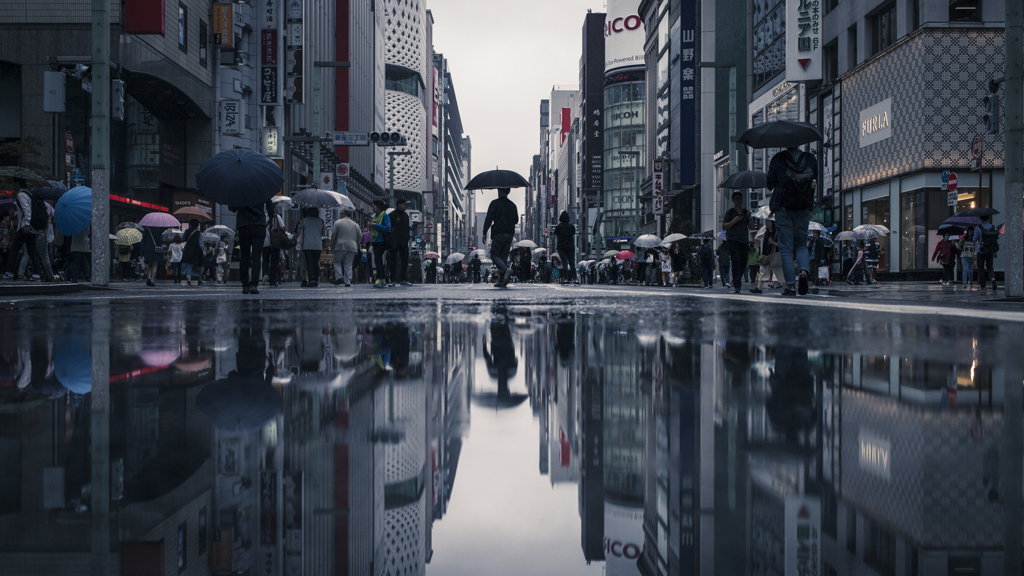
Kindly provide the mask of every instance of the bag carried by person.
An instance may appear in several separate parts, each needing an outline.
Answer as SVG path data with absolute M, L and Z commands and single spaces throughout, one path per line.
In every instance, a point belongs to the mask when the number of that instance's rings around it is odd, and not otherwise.
M 981 237 L 981 246 L 979 252 L 985 255 L 993 255 L 997 254 L 1000 248 L 999 243 L 999 229 L 993 225 L 990 230 L 982 228 Z
M 787 153 L 784 157 L 785 165 L 785 172 L 783 183 L 782 205 L 788 210 L 804 210 L 813 207 L 813 199 L 814 189 L 813 185 L 814 173 L 807 154 L 803 152 L 797 161 L 793 160 L 791 155 Z
M 768 266 L 770 263 L 770 256 L 768 255 L 761 255 L 758 259 L 758 264 L 761 266 Z
M 274 217 L 271 221 L 272 225 L 270 226 L 269 237 L 269 243 L 272 248 L 284 250 L 289 250 L 297 246 L 298 242 L 296 238 L 289 236 L 285 228 L 281 226 L 278 217 Z
M 709 245 L 702 245 L 698 252 L 698 261 L 703 265 L 709 265 L 713 260 L 712 255 L 713 253 Z
M 951 255 L 951 242 L 944 240 L 938 245 L 937 260 L 940 264 L 945 265 L 950 261 Z
M 39 231 L 43 231 L 47 229 L 48 213 L 46 209 L 46 205 L 42 198 L 35 194 L 31 194 L 31 216 L 29 224 L 32 230 Z

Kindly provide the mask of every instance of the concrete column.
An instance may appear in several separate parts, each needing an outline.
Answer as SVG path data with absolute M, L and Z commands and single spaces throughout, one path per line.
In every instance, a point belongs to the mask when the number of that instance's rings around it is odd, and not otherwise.
M 850 35 L 848 30 L 838 34 L 837 41 L 838 72 L 841 76 L 853 68 L 853 63 L 850 57 Z
M 91 576 L 106 576 L 110 573 L 110 496 L 109 379 L 109 366 L 110 310 L 108 302 L 100 302 L 93 305 L 91 338 L 89 343 L 92 362 L 92 387 L 90 397 L 90 412 L 91 496 Z
M 871 39 L 869 32 L 869 20 L 865 17 L 858 20 L 856 29 L 857 35 L 857 46 L 856 61 L 855 65 L 858 65 L 866 60 L 870 50 L 869 44 Z
M 717 231 L 720 227 L 718 213 L 717 192 L 715 188 L 715 168 L 714 164 L 716 116 L 716 68 L 700 68 L 700 132 L 700 178 L 701 200 L 701 231 L 712 230 Z M 700 62 L 714 62 L 716 58 L 716 0 L 701 0 L 701 39 Z

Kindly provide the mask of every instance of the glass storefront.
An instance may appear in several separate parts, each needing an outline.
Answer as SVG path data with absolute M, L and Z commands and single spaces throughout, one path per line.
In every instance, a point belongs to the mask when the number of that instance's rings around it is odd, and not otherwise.
M 637 226 L 636 209 L 640 183 L 644 177 L 645 139 L 645 81 L 632 81 L 606 86 L 604 90 L 604 206 L 603 225 L 605 237 L 634 236 Z
M 891 202 L 889 196 L 884 197 L 867 201 L 862 201 L 861 206 L 861 224 L 875 224 L 884 226 L 891 230 L 890 217 L 890 206 Z M 879 270 L 888 270 L 889 254 L 889 240 L 887 236 L 875 238 L 882 249 L 879 264 Z
M 940 266 L 929 261 L 931 253 L 940 238 L 936 233 L 938 226 L 952 214 L 951 208 L 947 205 L 947 193 L 937 188 L 924 188 L 901 193 L 900 206 L 900 270 L 919 270 Z

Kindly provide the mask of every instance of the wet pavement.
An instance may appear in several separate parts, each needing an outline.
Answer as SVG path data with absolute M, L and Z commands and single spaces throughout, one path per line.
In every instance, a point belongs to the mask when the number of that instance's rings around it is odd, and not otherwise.
M 203 574 L 295 575 L 660 574 L 845 575 L 1020 574 L 1024 385 L 1024 315 L 1016 304 L 943 302 L 946 292 L 923 286 L 895 290 L 885 299 L 838 293 L 791 301 L 772 296 L 738 298 L 722 290 L 517 287 L 503 291 L 484 286 L 265 290 L 257 299 L 220 287 L 90 291 L 60 297 L 0 298 L 0 574 Z

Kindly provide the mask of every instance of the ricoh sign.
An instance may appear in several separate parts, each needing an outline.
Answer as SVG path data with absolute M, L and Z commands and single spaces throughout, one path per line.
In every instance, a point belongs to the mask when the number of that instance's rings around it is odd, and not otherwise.
M 619 68 L 644 66 L 644 48 L 645 35 L 643 23 L 640 17 L 636 14 L 637 4 L 636 0 L 608 0 L 607 7 L 607 15 L 605 21 L 605 73 Z

